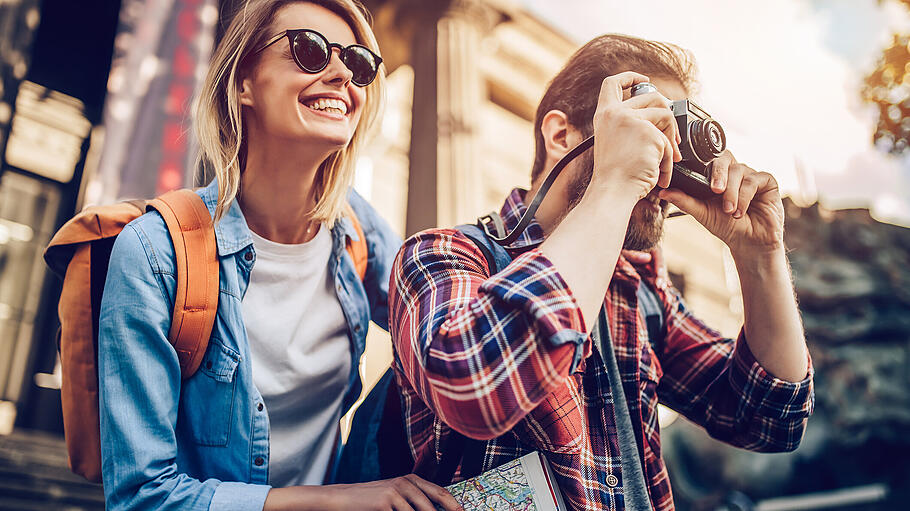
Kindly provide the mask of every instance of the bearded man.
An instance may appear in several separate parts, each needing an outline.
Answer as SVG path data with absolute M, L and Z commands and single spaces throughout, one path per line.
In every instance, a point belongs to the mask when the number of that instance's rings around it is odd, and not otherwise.
M 434 229 L 416 234 L 404 243 L 393 266 L 389 297 L 390 325 L 408 438 L 417 473 L 444 483 L 474 475 L 537 449 L 548 459 L 566 502 L 573 509 L 674 509 L 668 476 L 661 457 L 657 405 L 663 403 L 705 428 L 715 438 L 746 449 L 772 453 L 796 449 L 813 406 L 812 372 L 783 243 L 784 214 L 777 183 L 769 173 L 755 171 L 724 152 L 711 164 L 711 199 L 699 200 L 669 186 L 674 162 L 680 160 L 678 127 L 667 101 L 689 97 L 693 82 L 691 57 L 677 46 L 618 35 L 598 36 L 576 52 L 550 84 L 537 109 L 535 124 L 536 150 L 531 190 L 513 189 L 499 212 L 507 231 L 513 230 L 550 169 L 587 136 L 595 135 L 594 148 L 572 162 L 554 184 L 532 222 L 518 239 L 504 247 L 509 262 L 497 269 L 486 249 L 464 229 Z M 745 322 L 737 339 L 725 338 L 693 316 L 672 284 L 656 250 L 670 202 L 689 214 L 730 247 L 741 282 Z M 658 305 L 659 324 L 649 326 L 642 301 L 654 299 Z M 630 87 L 648 81 L 660 91 L 630 97 Z M 653 255 L 633 265 L 621 249 L 648 251 Z

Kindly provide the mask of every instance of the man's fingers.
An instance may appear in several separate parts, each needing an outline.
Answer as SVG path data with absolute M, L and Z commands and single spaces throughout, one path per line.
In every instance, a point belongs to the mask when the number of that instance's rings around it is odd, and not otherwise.
M 701 223 L 704 223 L 707 216 L 707 207 L 705 203 L 692 197 L 678 189 L 663 189 L 658 192 L 659 198 L 667 201 L 673 204 L 682 211 L 688 214 Z
M 732 214 L 736 211 L 739 197 L 739 191 L 741 187 L 744 174 L 745 166 L 738 164 L 734 164 L 729 167 L 727 174 L 727 183 L 723 195 L 723 199 L 722 208 L 725 213 Z
M 641 94 L 630 98 L 625 101 L 626 105 L 633 108 L 660 108 L 669 110 L 671 106 L 672 102 L 659 93 L 653 92 L 651 93 Z
M 734 218 L 741 218 L 748 209 L 757 192 L 769 188 L 768 183 L 774 179 L 770 174 L 763 172 L 757 172 L 747 167 L 748 171 L 744 178 L 740 189 L 736 211 L 734 213 Z
M 652 253 L 648 252 L 628 250 L 623 250 L 622 255 L 625 259 L 634 265 L 643 265 L 647 264 L 651 262 L 653 258 Z
M 712 173 L 711 178 L 711 190 L 719 194 L 724 192 L 727 186 L 728 180 L 727 176 L 730 167 L 735 161 L 731 152 L 727 150 L 722 153 L 717 158 L 712 161 L 711 166 Z
M 431 482 L 425 480 L 413 474 L 410 474 L 404 477 L 410 482 L 416 486 L 428 497 L 434 502 L 442 506 L 445 511 L 463 511 L 463 509 L 454 497 L 445 489 Z
M 648 82 L 649 78 L 647 76 L 629 71 L 607 77 L 603 80 L 600 92 L 598 103 L 599 107 L 620 103 L 623 99 L 623 90 L 639 83 Z
M 669 140 L 665 139 L 663 141 L 664 154 L 660 164 L 660 172 L 657 183 L 657 187 L 662 188 L 669 188 L 672 177 L 674 152 L 671 144 Z
M 678 125 L 670 110 L 658 107 L 656 108 L 645 108 L 635 110 L 636 115 L 643 119 L 648 121 L 655 125 L 664 135 L 670 144 L 671 153 L 670 158 L 671 163 L 682 159 L 678 146 Z

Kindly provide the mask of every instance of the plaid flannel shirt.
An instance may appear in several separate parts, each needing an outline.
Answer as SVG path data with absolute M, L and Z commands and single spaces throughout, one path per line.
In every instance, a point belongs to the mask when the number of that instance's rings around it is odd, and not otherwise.
M 574 509 L 624 509 L 620 453 L 607 372 L 584 328 L 582 315 L 568 286 L 546 256 L 535 248 L 544 240 L 540 226 L 534 223 L 507 249 L 514 259 L 503 271 L 491 276 L 483 255 L 472 241 L 453 228 L 422 231 L 405 242 L 394 263 L 389 296 L 390 324 L 407 434 L 418 474 L 431 475 L 452 428 L 469 437 L 486 441 L 483 471 L 538 449 L 550 462 L 567 504 Z M 794 450 L 798 445 L 814 402 L 811 365 L 806 379 L 796 383 L 779 380 L 765 371 L 752 355 L 741 332 L 736 341 L 711 330 L 689 312 L 658 260 L 638 269 L 620 257 L 604 303 L 652 506 L 658 510 L 672 510 L 673 504 L 667 470 L 661 458 L 657 406 L 660 401 L 706 429 L 712 437 L 751 450 L 770 452 Z M 646 325 L 638 310 L 636 291 L 642 278 L 649 282 L 664 305 L 666 335 L 656 354 L 650 345 Z M 522 189 L 511 192 L 500 213 L 510 231 L 525 211 Z

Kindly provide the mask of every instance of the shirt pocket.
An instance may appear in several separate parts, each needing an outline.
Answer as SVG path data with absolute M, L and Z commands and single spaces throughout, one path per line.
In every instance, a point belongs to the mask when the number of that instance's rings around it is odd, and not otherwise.
M 218 338 L 212 338 L 206 353 L 195 375 L 184 382 L 181 399 L 181 409 L 186 420 L 185 428 L 197 444 L 209 446 L 226 446 L 232 421 L 236 380 L 236 373 L 240 360 L 239 353 L 225 346 Z

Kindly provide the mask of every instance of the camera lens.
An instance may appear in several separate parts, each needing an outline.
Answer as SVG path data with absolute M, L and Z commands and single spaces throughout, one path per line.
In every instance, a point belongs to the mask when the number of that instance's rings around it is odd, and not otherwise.
M 704 119 L 695 121 L 690 124 L 690 136 L 692 148 L 699 159 L 704 162 L 709 162 L 718 156 L 725 150 L 726 144 L 726 139 L 724 131 L 718 122 L 712 119 Z

